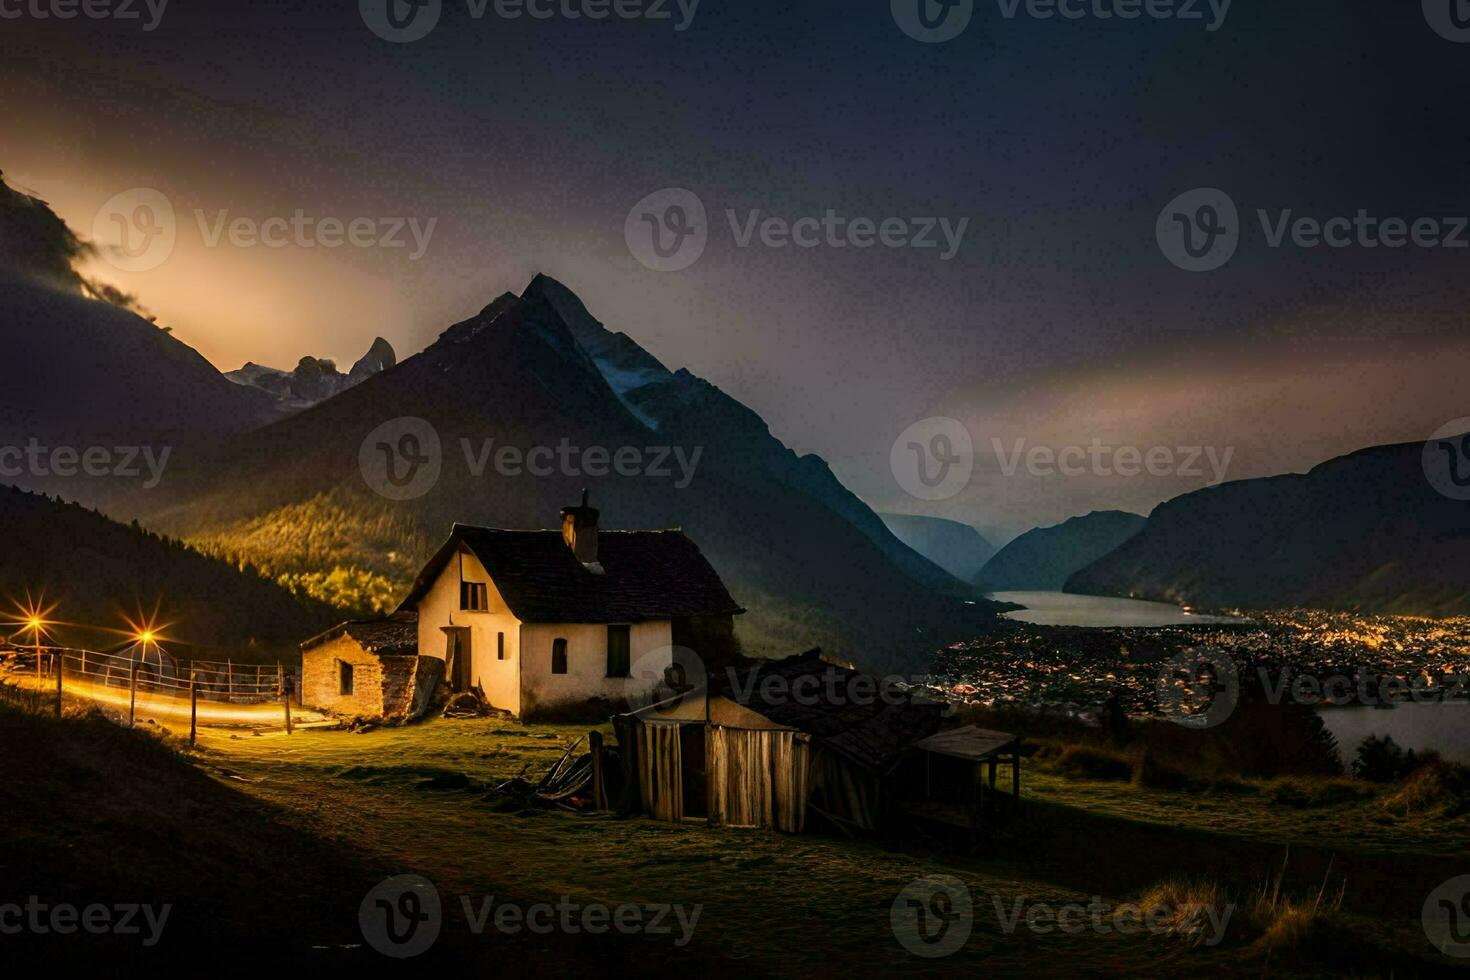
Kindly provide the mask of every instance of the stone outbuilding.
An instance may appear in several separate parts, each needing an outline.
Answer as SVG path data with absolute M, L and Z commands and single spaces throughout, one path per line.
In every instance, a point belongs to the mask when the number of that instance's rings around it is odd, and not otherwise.
M 427 710 L 435 690 L 443 680 L 443 660 L 418 655 L 418 627 L 415 616 L 399 614 L 385 620 L 344 622 L 302 644 L 302 704 L 341 716 L 392 719 L 414 719 Z

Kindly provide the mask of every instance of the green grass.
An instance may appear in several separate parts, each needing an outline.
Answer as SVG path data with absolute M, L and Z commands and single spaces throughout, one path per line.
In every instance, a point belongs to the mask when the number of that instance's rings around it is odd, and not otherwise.
M 443 721 L 367 732 L 319 731 L 257 736 L 208 732 L 201 740 L 201 765 L 258 798 L 307 816 L 325 837 L 369 850 L 393 872 L 417 872 L 434 880 L 446 898 L 450 929 L 463 929 L 463 917 L 451 896 L 513 895 L 532 900 L 569 895 L 580 901 L 699 904 L 703 908 L 692 949 L 758 975 L 984 972 L 988 976 L 1054 973 L 1158 975 L 1260 973 L 1266 956 L 1273 975 L 1315 972 L 1319 951 L 1277 943 L 1264 952 L 1259 934 L 1233 935 L 1216 948 L 1169 936 L 1002 932 L 992 902 L 1087 903 L 1094 894 L 1114 903 L 1133 901 L 1184 873 L 1244 895 L 1275 874 L 1287 890 L 1309 895 L 1328 874 L 1347 871 L 1348 891 L 1327 935 L 1354 937 L 1333 947 L 1362 973 L 1375 974 L 1374 961 L 1416 965 L 1434 955 L 1417 927 L 1418 901 L 1447 874 L 1447 858 L 1466 853 L 1466 830 L 1392 820 L 1375 796 L 1299 810 L 1275 803 L 1270 784 L 1235 781 L 1218 791 L 1165 791 L 1122 782 L 1069 777 L 1045 762 L 1029 768 L 1022 782 L 1028 816 L 989 846 L 967 854 L 918 842 L 891 849 L 878 842 L 669 824 L 597 814 L 501 812 L 478 791 L 429 791 L 415 788 L 426 779 L 463 772 L 477 786 L 510 778 L 529 765 L 534 776 L 550 766 L 587 726 L 521 726 L 498 719 Z M 909 955 L 894 939 L 888 917 L 895 896 L 912 879 L 933 874 L 957 875 L 969 888 L 975 903 L 974 932 L 959 953 L 932 962 Z M 1388 893 L 1375 884 L 1390 875 L 1399 883 Z
M 1296 777 L 1267 780 L 1233 779 L 1180 791 L 1147 788 L 1116 779 L 1079 778 L 1063 768 L 1043 760 L 1025 770 L 1024 795 L 1070 808 L 1160 827 L 1182 827 L 1243 840 L 1285 846 L 1295 843 L 1365 854 L 1391 854 L 1470 862 L 1470 817 L 1447 819 L 1434 810 L 1422 815 L 1395 808 L 1393 788 L 1328 777 Z

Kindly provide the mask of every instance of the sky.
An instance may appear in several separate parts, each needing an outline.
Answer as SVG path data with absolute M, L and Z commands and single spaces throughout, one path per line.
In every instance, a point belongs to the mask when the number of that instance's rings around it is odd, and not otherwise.
M 751 406 L 798 452 L 816 452 L 874 508 L 965 520 L 1000 538 L 1098 508 L 1140 511 L 1212 481 L 1295 471 L 1369 444 L 1418 440 L 1466 414 L 1468 248 L 1452 247 L 1457 216 L 1469 214 L 1465 77 L 1470 51 L 1437 2 L 1155 3 L 1176 16 L 1121 18 L 1129 0 L 1068 0 L 1075 17 L 1045 16 L 1048 0 L 961 2 L 966 27 L 937 44 L 913 36 L 919 0 L 621 1 L 631 16 L 590 19 L 600 0 L 555 0 L 542 19 L 446 0 L 424 37 L 385 41 L 384 0 L 321 2 L 129 4 L 140 18 L 61 18 L 54 0 L 0 0 L 0 167 L 10 183 L 47 199 L 72 226 L 106 245 L 114 196 L 140 187 L 159 192 L 174 211 L 174 246 L 159 265 L 129 271 L 101 256 L 88 271 L 123 288 L 224 371 L 252 361 L 290 368 L 305 353 L 350 364 L 381 334 L 404 356 L 539 271 L 563 280 L 611 328 L 625 331 L 672 368 L 687 367 Z M 665 271 L 634 245 L 646 198 L 670 188 L 687 190 L 704 210 L 703 251 L 686 267 Z M 1236 250 L 1210 271 L 1181 269 L 1168 232 L 1178 213 L 1204 221 L 1194 189 L 1220 191 L 1235 208 Z M 1290 232 L 1291 221 L 1357 217 L 1434 221 L 1437 234 L 1392 249 L 1354 230 L 1330 246 Z M 957 423 L 971 443 L 966 479 L 934 491 L 903 471 L 909 441 L 935 452 Z M 254 243 L 247 230 L 299 216 L 309 231 L 276 248 Z M 792 244 L 779 228 L 831 214 L 843 222 Z M 360 243 L 328 248 L 325 221 L 361 224 Z M 853 218 L 891 227 L 890 243 L 865 246 Z M 1132 451 L 1158 464 L 1128 473 Z M 1047 452 L 1086 465 L 1047 467 Z

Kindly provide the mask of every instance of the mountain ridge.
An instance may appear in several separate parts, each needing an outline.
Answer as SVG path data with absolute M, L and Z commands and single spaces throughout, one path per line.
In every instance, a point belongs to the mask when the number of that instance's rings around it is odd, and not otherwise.
M 1470 609 L 1470 505 L 1439 493 L 1425 474 L 1423 442 L 1365 448 L 1318 464 L 1305 473 L 1235 481 L 1189 493 L 1157 506 L 1137 536 L 1068 579 L 1066 590 L 1096 594 L 1129 594 L 1204 607 L 1262 608 L 1303 606 L 1418 615 L 1461 615 Z
M 1074 573 L 1116 548 L 1144 526 L 1146 519 L 1142 516 L 1121 511 L 1095 511 L 1088 514 L 1076 516 L 1053 526 L 1035 528 L 1021 535 L 996 552 L 975 577 L 975 583 L 985 592 L 1018 591 L 1059 591 Z
M 819 643 L 840 656 L 878 666 L 920 663 L 943 637 L 973 635 L 994 623 L 992 607 L 940 594 L 911 575 L 912 569 L 959 593 L 967 588 L 900 543 L 815 457 L 798 457 L 773 437 L 757 414 L 689 372 L 655 372 L 638 386 L 598 364 L 588 347 L 608 361 L 617 349 L 649 371 L 658 363 L 574 308 L 564 317 L 566 287 L 540 276 L 519 297 L 502 295 L 473 316 L 448 327 L 425 350 L 315 406 L 182 459 L 158 493 L 124 502 L 149 524 L 265 565 L 281 575 L 300 574 L 306 545 L 270 531 L 277 515 L 332 512 L 336 523 L 303 525 L 313 537 L 339 539 L 342 553 L 386 528 L 397 565 L 358 549 L 362 571 L 401 584 L 427 541 L 439 542 L 454 522 L 511 527 L 557 527 L 557 512 L 588 486 L 609 527 L 685 527 L 748 609 L 741 631 L 757 649 L 776 654 Z M 524 450 L 535 446 L 674 447 L 699 452 L 699 466 L 686 487 L 652 475 L 555 472 L 545 476 L 470 472 L 462 447 L 481 448 L 487 441 Z M 369 489 L 359 468 L 359 451 L 369 432 L 386 421 L 417 418 L 432 426 L 442 451 L 442 474 L 422 497 L 406 502 L 387 501 Z M 269 539 L 279 553 L 261 554 L 258 543 Z M 863 529 L 844 509 L 878 526 Z

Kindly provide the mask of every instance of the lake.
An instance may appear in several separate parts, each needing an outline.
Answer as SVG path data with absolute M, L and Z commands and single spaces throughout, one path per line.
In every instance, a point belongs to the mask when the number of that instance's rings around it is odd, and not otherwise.
M 1028 607 L 1022 610 L 1005 613 L 1008 618 L 1037 625 L 1084 627 L 1155 627 L 1236 623 L 1244 621 L 1239 618 L 1188 613 L 1174 604 L 1110 597 L 1091 596 L 1045 591 L 992 592 L 987 598 Z
M 1450 761 L 1470 764 L 1470 704 L 1452 701 L 1447 703 L 1408 703 L 1389 708 L 1356 706 L 1322 708 L 1320 714 L 1327 728 L 1336 738 L 1345 761 L 1351 763 L 1359 744 L 1370 735 L 1389 736 L 1401 747 L 1419 752 L 1434 750 Z

